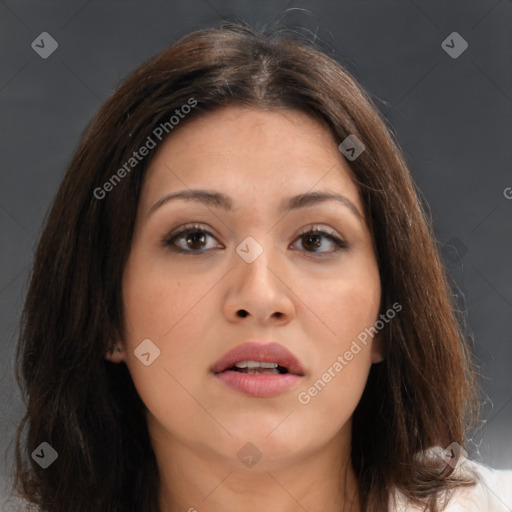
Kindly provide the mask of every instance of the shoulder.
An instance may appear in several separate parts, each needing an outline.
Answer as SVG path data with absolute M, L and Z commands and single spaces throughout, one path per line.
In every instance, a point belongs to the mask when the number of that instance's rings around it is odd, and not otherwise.
M 465 457 L 458 462 L 455 472 L 460 475 L 471 475 L 476 481 L 475 485 L 468 487 L 461 486 L 452 492 L 446 505 L 441 510 L 445 512 L 512 512 L 512 470 L 498 470 L 494 469 Z M 389 509 L 390 512 L 416 512 L 421 510 L 407 503 L 406 498 L 398 491 L 391 497 Z
M 446 509 L 446 512 L 461 512 L 467 510 L 477 510 L 483 512 L 508 512 L 512 511 L 512 470 L 497 470 L 471 460 L 467 459 L 464 463 L 475 475 L 477 482 L 475 486 L 467 488 L 461 488 L 454 493 Z
M 41 512 L 39 507 L 17 496 L 9 495 L 6 501 L 0 503 L 0 512 Z

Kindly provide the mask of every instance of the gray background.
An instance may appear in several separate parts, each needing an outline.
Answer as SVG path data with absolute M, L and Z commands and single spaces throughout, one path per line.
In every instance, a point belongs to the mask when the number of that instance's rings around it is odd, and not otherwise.
M 497 468 L 512 468 L 512 200 L 505 196 L 512 184 L 512 1 L 393 1 L 378 0 L 295 2 L 264 1 L 244 2 L 213 0 L 150 2 L 73 1 L 59 2 L 0 1 L 1 43 L 0 105 L 1 111 L 0 274 L 1 357 L 0 362 L 0 449 L 6 453 L 0 476 L 0 506 L 11 465 L 14 428 L 24 409 L 13 379 L 13 355 L 20 313 L 27 286 L 27 278 L 41 224 L 84 127 L 121 79 L 138 65 L 191 30 L 212 26 L 222 19 L 238 17 L 258 26 L 289 10 L 282 23 L 306 29 L 335 51 L 335 55 L 368 89 L 396 133 L 416 181 L 429 205 L 445 261 L 474 339 L 485 391 L 484 422 L 475 434 L 471 457 Z M 42 59 L 30 45 L 43 32 L 49 32 L 60 46 L 48 59 Z M 470 44 L 467 50 L 455 60 L 440 45 L 455 30 Z

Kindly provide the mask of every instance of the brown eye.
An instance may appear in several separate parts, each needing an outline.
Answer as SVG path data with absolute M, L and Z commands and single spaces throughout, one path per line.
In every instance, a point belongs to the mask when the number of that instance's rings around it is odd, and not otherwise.
M 194 226 L 183 229 L 177 233 L 173 233 L 166 238 L 163 242 L 163 245 L 168 247 L 177 252 L 194 254 L 195 253 L 200 254 L 208 249 L 207 244 L 208 238 L 214 238 L 213 235 L 198 225 L 194 225 Z
M 198 231 L 189 231 L 186 236 L 185 239 L 186 244 L 192 249 L 200 250 L 204 248 L 205 242 L 206 237 L 204 232 Z
M 303 245 L 305 248 L 314 250 L 318 249 L 321 245 L 321 235 L 320 235 L 316 233 L 314 234 L 309 234 L 303 235 Z
M 186 227 L 177 232 L 173 233 L 163 240 L 163 245 L 176 252 L 200 255 L 209 250 L 215 248 L 223 248 L 219 245 L 207 246 L 209 238 L 216 239 L 213 235 L 199 225 L 195 225 Z M 348 247 L 346 243 L 333 232 L 328 231 L 325 229 L 313 228 L 300 234 L 298 239 L 302 241 L 302 247 L 306 253 L 316 254 L 320 257 L 328 256 Z M 320 250 L 325 240 L 329 241 L 332 249 L 330 250 Z
M 320 255 L 329 255 L 339 251 L 348 247 L 346 243 L 333 232 L 318 228 L 313 228 L 306 231 L 299 235 L 300 240 L 302 240 L 302 245 L 306 250 L 306 252 L 313 253 L 317 253 Z M 322 251 L 318 249 L 322 247 L 322 239 L 330 240 L 332 250 Z

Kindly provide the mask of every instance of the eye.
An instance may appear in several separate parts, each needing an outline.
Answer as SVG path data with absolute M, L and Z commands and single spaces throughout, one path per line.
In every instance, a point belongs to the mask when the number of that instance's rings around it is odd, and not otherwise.
M 215 247 L 207 247 L 206 241 L 208 237 L 214 239 L 213 235 L 210 233 L 199 224 L 195 224 L 191 226 L 184 226 L 181 230 L 172 233 L 165 238 L 162 242 L 164 246 L 169 247 L 176 252 L 200 255 L 207 250 Z M 305 247 L 309 253 L 321 254 L 325 257 L 348 247 L 347 243 L 340 238 L 335 232 L 326 228 L 321 229 L 316 226 L 310 226 L 297 236 L 303 241 L 303 247 Z M 322 238 L 329 241 L 333 249 L 329 251 L 319 251 L 322 245 Z M 217 248 L 222 248 L 223 246 L 216 245 Z
M 209 237 L 214 238 L 212 234 L 207 231 L 201 226 L 195 223 L 193 226 L 186 226 L 178 232 L 172 233 L 163 241 L 163 246 L 170 246 L 172 250 L 179 253 L 200 254 L 209 248 L 204 247 L 206 239 Z
M 332 230 L 325 228 L 320 228 L 316 226 L 311 226 L 306 230 L 299 234 L 299 237 L 303 242 L 302 246 L 312 250 L 305 251 L 312 253 L 320 253 L 324 257 L 339 251 L 348 247 L 347 243 L 343 240 Z M 331 251 L 321 251 L 317 250 L 322 246 L 322 238 L 328 240 L 333 248 Z

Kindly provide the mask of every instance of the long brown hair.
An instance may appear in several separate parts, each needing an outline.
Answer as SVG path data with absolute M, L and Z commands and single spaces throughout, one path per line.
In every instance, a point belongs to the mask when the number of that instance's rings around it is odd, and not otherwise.
M 144 175 L 155 152 L 151 152 L 119 180 L 111 178 L 151 136 L 154 130 L 192 99 L 197 103 L 175 129 L 204 113 L 232 104 L 267 109 L 297 109 L 323 122 L 339 142 L 352 134 L 365 144 L 365 151 L 349 164 L 360 191 L 375 245 L 382 286 L 381 313 L 398 301 L 403 309 L 381 332 L 385 361 L 372 366 L 365 391 L 353 416 L 351 460 L 357 475 L 363 512 L 384 512 L 393 486 L 430 511 L 439 510 L 435 493 L 465 483 L 416 455 L 427 449 L 456 442 L 464 446 L 468 423 L 477 411 L 473 367 L 428 217 L 425 213 L 400 150 L 370 97 L 337 61 L 294 33 L 273 29 L 258 31 L 242 23 L 223 22 L 220 26 L 189 34 L 133 72 L 101 108 L 84 133 L 51 208 L 37 249 L 16 352 L 16 375 L 26 403 L 26 412 L 16 433 L 16 478 L 12 488 L 46 512 L 157 512 L 158 473 L 144 415 L 145 407 L 136 391 L 126 365 L 110 363 L 103 358 L 113 340 L 123 337 L 121 278 L 128 254 Z M 43 470 L 30 455 L 44 441 L 58 451 L 58 461 Z

